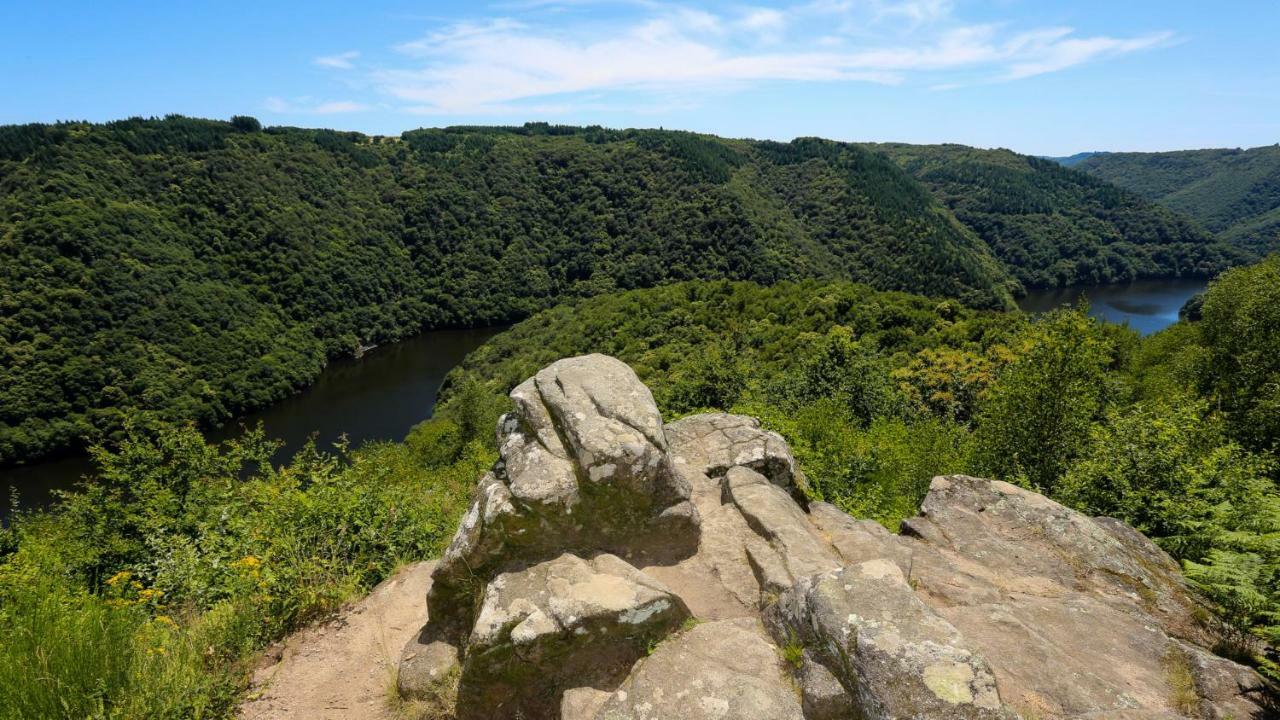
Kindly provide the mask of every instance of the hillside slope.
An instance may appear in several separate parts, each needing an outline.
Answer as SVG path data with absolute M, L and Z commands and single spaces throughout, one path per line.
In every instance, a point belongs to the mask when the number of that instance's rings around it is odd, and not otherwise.
M 1005 150 L 986 150 L 957 145 L 919 145 L 881 144 L 867 146 L 886 154 L 933 191 L 937 199 L 986 242 L 1013 275 L 1028 287 L 1120 282 L 1139 278 L 1212 274 L 1218 267 L 1247 260 L 1249 254 L 1219 242 L 1188 220 L 1120 188 L 1066 168 L 1050 160 L 1021 155 Z
M 1228 242 L 1263 253 L 1280 248 L 1280 144 L 1249 149 L 1215 149 L 1154 153 L 1106 153 L 1089 158 L 1076 165 L 1079 170 L 1132 191 L 1192 217 Z
M 327 360 L 365 344 L 392 341 L 429 327 L 490 325 L 516 319 L 565 299 L 690 279 L 742 279 L 765 283 L 805 278 L 861 280 L 877 288 L 952 297 L 978 307 L 1009 307 L 1017 279 L 1032 285 L 1212 271 L 1231 260 L 1162 212 L 1138 203 L 1100 220 L 1092 198 L 1054 196 L 1053 215 L 1031 232 L 1023 209 L 989 199 L 1007 191 L 1004 177 L 979 174 L 954 188 L 920 184 L 883 154 L 855 145 L 808 138 L 786 143 L 729 140 L 683 132 L 550 127 L 424 129 L 390 137 L 290 128 L 262 128 L 252 117 L 223 122 L 172 117 L 111 123 L 10 126 L 0 130 L 0 465 L 35 458 L 118 432 L 130 410 L 151 418 L 215 423 L 280 399 L 314 379 Z M 1090 255 L 1098 244 L 1108 249 L 1100 265 Z M 1095 194 L 1116 194 L 1097 182 Z

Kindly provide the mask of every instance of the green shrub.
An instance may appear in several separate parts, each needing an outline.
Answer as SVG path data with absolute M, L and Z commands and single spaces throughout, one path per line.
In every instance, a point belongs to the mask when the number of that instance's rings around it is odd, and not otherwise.
M 1091 425 L 1102 415 L 1108 395 L 1108 368 L 1114 359 L 1114 348 L 1097 320 L 1091 319 L 1081 310 L 1061 310 L 1050 313 L 1025 329 L 1011 344 L 1013 359 L 999 371 L 987 393 L 978 416 L 977 447 L 981 467 L 989 474 L 1005 480 L 1022 480 L 1041 492 L 1053 493 L 1059 477 L 1086 446 Z
M 19 515 L 8 533 L 17 548 L 0 562 L 0 632 L 15 639 L 0 646 L 0 717 L 137 718 L 222 717 L 230 713 L 245 681 L 245 660 L 254 649 L 328 612 L 387 577 L 397 565 L 438 555 L 450 538 L 477 477 L 493 462 L 493 453 L 480 440 L 464 444 L 447 463 L 408 444 L 378 443 L 351 453 L 305 448 L 287 465 L 276 470 L 263 459 L 272 447 L 257 431 L 238 441 L 209 446 L 192 426 L 146 430 L 133 426 L 120 446 L 95 450 L 99 481 L 67 496 L 54 511 Z M 244 476 L 250 461 L 261 461 L 261 469 Z

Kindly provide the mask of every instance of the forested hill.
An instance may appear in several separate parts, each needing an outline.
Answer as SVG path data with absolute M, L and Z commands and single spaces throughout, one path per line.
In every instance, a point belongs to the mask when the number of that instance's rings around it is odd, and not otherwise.
M 1016 264 L 1012 273 L 992 254 L 984 221 L 1012 208 L 989 199 L 1010 194 L 1010 181 L 1034 187 L 1050 165 L 1032 164 L 1032 173 L 969 177 L 954 187 L 921 184 L 884 155 L 860 146 L 807 138 L 788 143 L 738 141 L 680 132 L 529 126 L 411 131 L 397 137 L 261 126 L 250 117 L 224 122 L 174 117 L 109 123 L 0 127 L 0 464 L 30 459 L 118 431 L 129 408 L 145 411 L 138 417 L 214 423 L 281 398 L 314 378 L 328 358 L 350 352 L 361 343 L 391 341 L 428 327 L 485 325 L 515 319 L 564 299 L 693 278 L 772 281 L 808 277 L 861 280 L 877 287 L 955 297 L 975 307 L 1008 307 L 1018 278 L 1047 283 L 1212 271 L 1227 258 L 1191 232 L 1162 235 L 1166 248 L 1114 271 L 1119 255 L 1100 272 L 1077 254 L 1066 255 L 1067 271 Z M 1108 226 L 1106 203 L 1077 212 L 1046 212 L 1044 248 L 1025 261 L 1058 268 L 1057 248 L 1087 253 Z M 1132 224 L 1180 227 L 1146 205 L 1134 203 Z M 952 196 L 969 188 L 981 213 Z
M 1193 217 L 1224 240 L 1263 253 L 1280 248 L 1280 144 L 1249 149 L 1215 149 L 1152 153 L 1107 153 L 1088 158 L 1077 165 L 1078 169 Z
M 1026 286 L 1049 286 L 1104 282 L 1120 282 L 1139 277 L 1157 277 L 1171 274 L 1210 274 L 1225 265 L 1248 260 L 1249 252 L 1216 241 L 1186 218 L 1110 184 L 1066 168 L 1051 160 L 1016 154 L 1007 150 L 986 150 L 957 145 L 918 145 L 880 144 L 867 146 L 885 153 L 925 185 L 968 227 L 981 237 L 1012 274 Z

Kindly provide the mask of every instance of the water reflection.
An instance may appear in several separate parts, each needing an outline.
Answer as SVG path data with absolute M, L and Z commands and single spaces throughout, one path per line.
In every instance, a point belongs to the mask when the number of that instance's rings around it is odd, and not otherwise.
M 1091 315 L 1113 323 L 1126 324 L 1141 334 L 1147 335 L 1168 327 L 1178 321 L 1178 312 L 1188 299 L 1206 288 L 1207 279 L 1185 279 L 1144 280 L 1122 285 L 1100 285 L 1034 290 L 1017 303 L 1026 312 L 1043 312 L 1085 300 L 1089 303 Z
M 328 448 L 344 436 L 353 447 L 370 440 L 401 440 L 412 426 L 431 415 L 444 376 L 470 352 L 502 329 L 500 328 L 432 331 L 372 350 L 360 360 L 344 359 L 331 363 L 312 386 L 295 396 L 206 433 L 211 440 L 222 440 L 237 436 L 243 427 L 263 423 L 267 435 L 285 442 L 275 459 L 278 463 L 293 455 L 313 435 L 321 448 Z M 0 470 L 0 490 L 17 489 L 20 508 L 47 505 L 54 489 L 68 489 L 92 469 L 87 457 L 77 456 L 21 467 Z M 4 502 L 0 517 L 9 516 L 9 502 Z

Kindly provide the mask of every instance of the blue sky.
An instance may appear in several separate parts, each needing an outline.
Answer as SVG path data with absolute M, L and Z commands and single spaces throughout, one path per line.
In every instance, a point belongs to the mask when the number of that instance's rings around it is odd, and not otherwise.
M 340 128 L 390 135 L 415 127 L 457 124 L 518 124 L 529 120 L 624 127 L 682 128 L 730 136 L 783 139 L 809 134 L 846 140 L 962 143 L 1042 154 L 1067 154 L 1084 150 L 1151 150 L 1265 145 L 1280 142 L 1280 1 L 800 0 L 793 2 L 678 2 L 571 0 L 505 0 L 497 2 L 273 2 L 0 1 L 0 123 L 85 119 L 97 121 L 174 112 L 208 118 L 250 113 L 268 124 Z

